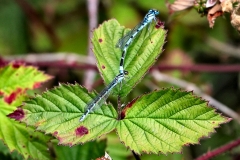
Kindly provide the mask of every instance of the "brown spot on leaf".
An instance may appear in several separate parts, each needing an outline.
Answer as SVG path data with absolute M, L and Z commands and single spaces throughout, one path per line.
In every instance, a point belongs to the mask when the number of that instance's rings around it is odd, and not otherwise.
M 47 121 L 44 119 L 39 120 L 36 124 L 35 122 L 35 125 L 36 127 L 40 126 Z
M 99 42 L 101 43 L 103 41 L 100 37 Z
M 56 131 L 52 134 L 55 136 L 59 133 Z
M 124 109 L 121 113 L 121 119 L 124 119 L 125 117 L 125 112 L 123 111 L 125 111 Z
M 22 65 L 24 65 L 24 63 L 20 61 L 16 61 L 12 63 L 12 67 L 14 68 L 18 68 Z
M 11 65 L 13 66 L 11 67 L 15 68 L 19 68 L 21 66 L 19 64 L 15 63 Z
M 9 104 L 10 104 L 16 99 L 17 95 L 21 93 L 22 89 L 21 88 L 17 88 L 16 91 L 12 92 L 9 96 L 5 96 L 4 99 L 5 102 Z
M 12 113 L 6 116 L 8 117 L 19 121 L 23 118 L 24 118 L 24 114 L 25 116 L 23 109 L 21 108 L 19 108 Z
M 135 99 L 128 104 L 121 113 L 121 119 L 124 119 L 126 115 L 126 111 L 130 108 L 131 108 L 134 103 L 139 99 L 137 98 Z
M 33 86 L 33 89 L 39 88 L 41 86 L 41 82 L 35 82 Z
M 102 67 L 102 69 L 105 69 L 106 68 L 103 64 Z
M 76 136 L 83 136 L 87 134 L 88 134 L 88 129 L 86 127 L 82 126 L 79 127 L 75 130 Z
M 162 22 L 159 20 L 157 24 L 155 26 L 156 29 L 163 28 L 164 28 L 164 22 Z

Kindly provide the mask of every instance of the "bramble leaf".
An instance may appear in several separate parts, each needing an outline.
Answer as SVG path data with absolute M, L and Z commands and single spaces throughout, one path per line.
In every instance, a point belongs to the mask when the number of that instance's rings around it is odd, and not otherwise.
M 199 143 L 199 139 L 208 135 L 212 132 L 214 132 L 214 128 L 218 127 L 221 123 L 225 123 L 230 120 L 216 113 L 215 110 L 207 105 L 206 101 L 196 97 L 190 92 L 184 92 L 179 90 L 165 89 L 164 90 L 156 91 L 138 98 L 134 100 L 126 106 L 122 113 L 122 118 L 123 118 L 117 126 L 117 131 L 121 141 L 134 152 L 139 154 L 143 152 L 148 153 L 154 153 L 156 154 L 160 152 L 164 154 L 171 152 L 180 152 L 183 145 L 186 145 Z
M 8 114 L 12 112 L 17 108 L 13 105 L 11 105 L 7 104 L 1 97 L 0 102 L 0 139 L 7 145 L 11 152 L 16 149 L 26 160 L 28 157 L 32 157 L 34 159 L 39 159 L 46 160 L 50 158 L 50 154 L 48 150 L 47 142 L 50 140 L 50 136 L 47 136 L 42 133 L 38 132 L 37 133 L 33 127 L 26 127 L 26 125 L 15 121 L 7 117 L 7 113 Z
M 24 158 L 15 150 L 11 152 L 10 152 L 8 148 L 3 142 L 3 141 L 0 140 L 0 145 L 1 157 L 0 155 L 1 159 L 9 159 L 20 160 L 24 160 Z
M 17 95 L 22 93 L 27 89 L 32 89 L 37 88 L 41 85 L 40 84 L 52 78 L 51 77 L 51 76 L 45 74 L 38 70 L 34 67 L 30 66 L 26 66 L 22 64 L 14 63 L 10 63 L 10 64 L 2 68 L 0 68 L 0 93 L 4 95 L 4 101 L 10 104 L 16 99 Z
M 199 143 L 199 139 L 210 134 L 217 127 L 222 123 L 226 123 L 229 119 L 217 114 L 213 108 L 209 107 L 205 101 L 192 95 L 191 93 L 172 89 L 165 89 L 160 91 L 156 91 L 138 98 L 129 103 L 122 112 L 122 120 L 117 120 L 117 111 L 110 105 L 103 105 L 89 114 L 83 122 L 79 122 L 79 118 L 83 113 L 87 105 L 97 94 L 95 93 L 90 93 L 84 88 L 77 84 L 73 85 L 60 84 L 60 86 L 35 97 L 27 101 L 23 107 L 16 110 L 11 114 L 12 118 L 23 122 L 29 125 L 37 127 L 37 129 L 53 135 L 59 140 L 59 144 L 63 144 L 71 146 L 80 143 L 84 143 L 95 139 L 116 129 L 121 140 L 125 145 L 138 154 L 143 152 L 150 153 L 156 153 L 180 152 L 183 145 L 194 144 Z M 141 79 L 157 58 L 164 42 L 166 31 L 161 28 L 151 24 L 148 32 L 146 27 L 129 47 L 125 62 L 125 68 L 129 73 L 128 78 L 126 78 L 121 90 L 120 95 L 125 97 Z M 128 31 L 118 24 L 116 20 L 111 20 L 102 24 L 99 28 L 95 30 L 93 39 L 94 51 L 98 61 L 98 66 L 106 83 L 110 83 L 119 72 L 119 64 L 122 51 L 114 46 L 123 33 Z M 115 87 L 116 94 L 118 87 Z
M 54 147 L 56 154 L 57 160 L 80 160 L 78 159 L 84 160 L 88 160 L 95 159 L 105 153 L 106 144 L 106 140 L 100 140 L 102 141 L 97 141 L 89 142 L 83 145 L 79 145 L 71 147 L 71 148 L 68 146 L 63 146 L 55 145 Z
M 104 105 L 90 113 L 83 122 L 79 122 L 79 119 L 83 112 L 86 107 L 87 103 L 93 99 L 97 95 L 94 93 L 90 93 L 84 88 L 77 84 L 73 85 L 60 84 L 60 86 L 46 92 L 41 95 L 38 95 L 34 98 L 25 102 L 24 108 L 19 108 L 12 113 L 15 119 L 22 121 L 29 125 L 37 127 L 37 129 L 52 134 L 59 140 L 59 144 L 73 145 L 93 140 L 111 131 L 115 128 L 117 122 L 116 120 L 117 114 L 114 108 L 110 105 Z
M 124 70 L 128 71 L 129 75 L 125 79 L 120 92 L 120 96 L 126 96 L 132 89 L 136 84 L 138 84 L 149 69 L 155 62 L 162 50 L 162 47 L 165 41 L 166 34 L 166 30 L 162 29 L 162 27 L 156 27 L 154 22 L 149 27 L 145 27 L 133 41 L 130 45 L 127 51 L 125 59 Z M 92 40 L 94 48 L 93 50 L 98 62 L 98 68 L 101 73 L 106 84 L 109 84 L 119 73 L 119 68 L 120 60 L 122 53 L 120 49 L 115 47 L 117 42 L 123 35 L 129 31 L 129 29 L 125 29 L 122 25 L 121 27 L 116 20 L 110 20 L 105 22 L 98 28 L 94 31 Z M 119 86 L 114 89 L 115 93 L 119 91 Z

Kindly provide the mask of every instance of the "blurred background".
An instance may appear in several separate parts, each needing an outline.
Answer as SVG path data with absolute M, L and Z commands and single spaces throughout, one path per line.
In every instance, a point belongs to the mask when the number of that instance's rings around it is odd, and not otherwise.
M 198 145 L 191 145 L 183 148 L 182 154 L 156 155 L 151 155 L 143 154 L 140 159 L 159 159 L 168 160 L 193 159 L 207 152 L 237 139 L 240 134 L 240 118 L 239 114 L 240 110 L 240 84 L 239 75 L 240 67 L 239 63 L 240 53 L 240 36 L 238 31 L 230 24 L 231 18 L 229 13 L 225 13 L 216 19 L 213 28 L 209 28 L 209 23 L 205 13 L 199 13 L 197 8 L 191 8 L 172 13 L 167 4 L 175 1 L 166 2 L 161 0 L 101 0 L 103 1 L 92 0 L 0 0 L 0 61 L 5 62 L 15 60 L 23 61 L 37 66 L 55 78 L 42 87 L 43 90 L 57 86 L 59 82 L 78 83 L 85 86 L 90 90 L 93 89 L 99 91 L 104 87 L 103 82 L 96 69 L 94 57 L 92 53 L 90 40 L 93 29 L 105 21 L 114 18 L 122 25 L 127 27 L 132 28 L 141 21 L 149 9 L 153 8 L 160 11 L 159 19 L 165 23 L 165 27 L 168 31 L 163 51 L 157 62 L 152 69 L 137 86 L 125 100 L 127 102 L 131 101 L 135 97 L 159 88 L 168 87 L 181 88 L 185 90 L 193 90 L 197 95 L 209 100 L 209 104 L 220 110 L 217 110 L 224 115 L 233 118 L 231 122 L 223 125 L 207 138 L 201 139 Z M 134 159 L 133 154 L 122 145 L 114 132 L 107 136 L 107 145 L 106 150 L 114 160 L 123 159 Z M 240 159 L 240 147 L 237 147 L 231 150 L 214 158 L 220 160 Z M 112 103 L 116 103 L 116 97 L 111 97 Z

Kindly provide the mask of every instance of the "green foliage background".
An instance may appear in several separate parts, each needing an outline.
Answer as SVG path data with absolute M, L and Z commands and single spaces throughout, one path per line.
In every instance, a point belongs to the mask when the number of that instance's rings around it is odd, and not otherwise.
M 214 38 L 224 43 L 238 46 L 240 40 L 239 35 L 235 29 L 231 26 L 228 13 L 217 19 L 213 29 L 209 28 L 206 17 L 202 17 L 194 10 L 185 11 L 174 15 L 170 15 L 164 1 L 160 0 L 124 0 L 120 1 L 104 0 L 99 3 L 99 18 L 98 23 L 100 24 L 104 21 L 113 18 L 117 19 L 121 25 L 132 28 L 139 22 L 150 8 L 154 8 L 160 11 L 159 18 L 165 22 L 166 29 L 168 29 L 167 43 L 164 47 L 165 50 L 156 64 L 168 64 L 179 65 L 200 63 L 209 64 L 239 64 L 239 58 L 233 56 L 229 56 L 219 51 L 206 41 L 210 38 Z M 37 11 L 39 17 L 47 24 L 51 26 L 58 41 L 52 41 L 50 37 L 42 27 L 34 22 L 28 17 L 14 0 L 0 0 L 0 56 L 17 55 L 23 55 L 29 53 L 72 52 L 87 56 L 88 28 L 88 18 L 86 1 L 80 0 L 64 1 L 30 0 L 26 1 Z M 239 112 L 240 99 L 239 82 L 238 73 L 208 73 L 172 71 L 173 72 L 165 72 L 170 75 L 196 84 L 206 92 L 222 103 Z M 210 149 L 213 149 L 239 137 L 239 124 L 233 121 L 217 129 L 217 133 L 211 135 L 211 139 L 205 139 L 200 141 L 201 145 L 196 145 L 184 148 L 182 156 L 178 154 L 168 155 L 143 155 L 142 159 L 172 159 L 176 160 L 184 158 L 189 159 L 194 158 L 206 152 Z M 125 158 L 134 159 L 132 155 L 119 141 L 115 134 L 110 134 L 107 142 L 107 150 L 114 159 L 127 159 Z M 50 87 L 58 85 L 58 82 L 82 82 L 84 70 L 65 70 L 64 76 L 59 75 L 54 71 L 56 77 Z M 146 76 L 145 78 L 126 99 L 126 101 L 130 100 L 150 90 L 147 85 L 152 76 Z M 235 155 L 239 155 L 240 148 L 235 148 L 231 153 L 227 153 L 219 156 L 215 159 L 222 160 L 230 159 Z M 4 158 L 15 159 L 20 157 L 10 153 L 3 149 L 0 155 Z M 168 87 L 173 85 L 166 83 L 155 83 L 160 87 Z M 100 85 L 94 89 L 100 91 L 104 86 Z M 1 148 L 4 148 L 3 144 L 0 144 Z M 96 79 L 100 79 L 99 75 Z

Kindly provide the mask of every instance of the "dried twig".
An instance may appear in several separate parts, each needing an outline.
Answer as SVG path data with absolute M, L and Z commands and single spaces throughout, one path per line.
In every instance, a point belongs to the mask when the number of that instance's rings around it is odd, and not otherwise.
M 216 39 L 210 37 L 209 39 L 208 37 L 206 44 L 208 44 L 208 45 L 216 50 L 222 54 L 235 57 L 238 58 L 240 58 L 240 47 L 235 47 L 225 43 L 221 42 Z
M 97 0 L 87 0 L 87 4 L 89 19 L 89 31 L 88 48 L 88 61 L 95 63 L 95 60 L 94 55 L 92 51 L 92 46 L 91 39 L 90 39 L 92 36 L 92 30 L 97 26 L 98 16 L 98 5 L 99 1 Z M 88 70 L 89 71 L 85 72 L 84 86 L 89 90 L 92 90 L 92 86 L 94 81 L 94 78 L 96 74 L 94 71 Z

